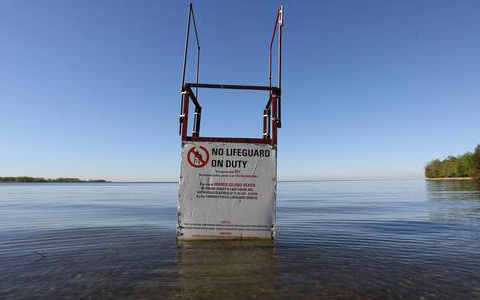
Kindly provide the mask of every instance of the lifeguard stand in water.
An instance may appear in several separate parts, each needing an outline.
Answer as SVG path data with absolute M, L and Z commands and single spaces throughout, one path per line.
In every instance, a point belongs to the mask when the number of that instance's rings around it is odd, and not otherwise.
M 181 168 L 179 192 L 177 234 L 178 239 L 273 239 L 275 234 L 276 189 L 277 177 L 277 131 L 281 126 L 281 68 L 282 44 L 283 6 L 277 10 L 274 28 L 270 43 L 268 86 L 261 86 L 199 83 L 200 44 L 192 4 L 190 4 L 189 9 L 183 67 L 179 132 L 181 139 Z M 200 129 L 202 108 L 198 100 L 198 92 L 201 88 L 263 91 L 268 93 L 267 102 L 263 112 L 263 135 L 259 138 L 206 137 L 200 135 Z M 196 79 L 195 83 L 185 82 L 189 37 L 192 22 L 194 29 L 197 46 Z M 278 28 L 278 86 L 272 86 L 272 48 Z M 187 133 L 190 99 L 194 105 L 193 128 L 191 135 Z

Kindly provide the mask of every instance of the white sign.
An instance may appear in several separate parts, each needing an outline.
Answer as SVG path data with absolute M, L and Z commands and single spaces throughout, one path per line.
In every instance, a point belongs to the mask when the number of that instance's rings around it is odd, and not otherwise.
M 275 230 L 276 174 L 276 150 L 272 145 L 258 144 L 211 142 L 184 142 L 182 148 L 182 155 L 178 212 L 177 235 L 179 239 L 259 238 L 273 238 Z

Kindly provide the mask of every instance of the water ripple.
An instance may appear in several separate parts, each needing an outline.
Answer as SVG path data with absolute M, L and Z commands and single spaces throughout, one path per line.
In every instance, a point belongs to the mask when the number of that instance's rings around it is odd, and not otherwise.
M 174 232 L 178 184 L 92 184 L 84 185 L 66 184 L 0 185 L 0 299 L 266 299 L 480 299 L 480 187 L 473 182 L 372 181 L 333 182 L 282 182 L 278 184 L 277 237 L 275 242 L 246 241 L 226 242 L 176 242 Z

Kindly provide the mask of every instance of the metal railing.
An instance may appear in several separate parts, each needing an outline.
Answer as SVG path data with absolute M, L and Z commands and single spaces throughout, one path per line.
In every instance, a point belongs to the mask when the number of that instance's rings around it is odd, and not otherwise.
M 277 11 L 274 27 L 270 43 L 269 56 L 269 67 L 268 86 L 237 85 L 225 84 L 213 84 L 199 83 L 200 49 L 197 26 L 196 25 L 192 4 L 190 4 L 189 9 L 183 67 L 179 127 L 179 133 L 182 137 L 182 141 L 204 141 L 227 142 L 256 143 L 277 145 L 277 128 L 281 128 L 281 74 L 283 11 L 283 5 Z M 242 138 L 220 137 L 200 137 L 200 128 L 202 108 L 199 103 L 198 98 L 198 88 L 226 89 L 268 91 L 269 95 L 267 103 L 263 112 L 263 133 L 262 138 Z M 192 20 L 194 28 L 197 45 L 196 82 L 192 83 L 185 82 L 188 52 L 188 46 L 190 31 Z M 278 26 L 278 87 L 272 87 L 272 62 L 273 44 L 277 31 Z M 188 136 L 187 132 L 188 128 L 188 113 L 190 98 L 195 106 L 192 135 Z M 192 88 L 196 88 L 194 94 Z

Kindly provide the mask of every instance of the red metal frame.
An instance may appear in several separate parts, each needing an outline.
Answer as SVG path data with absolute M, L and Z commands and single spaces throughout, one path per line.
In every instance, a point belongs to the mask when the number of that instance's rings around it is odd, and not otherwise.
M 283 14 L 283 7 L 281 6 L 277 11 L 274 28 L 270 44 L 269 65 L 269 86 L 225 85 L 227 84 L 208 84 L 198 83 L 199 73 L 199 62 L 200 48 L 197 29 L 193 12 L 193 7 L 190 3 L 187 30 L 187 35 L 185 49 L 182 81 L 180 119 L 179 133 L 183 141 L 221 142 L 240 143 L 252 143 L 277 145 L 277 129 L 281 127 L 281 61 Z M 198 88 L 231 89 L 268 91 L 269 97 L 263 113 L 263 133 L 262 138 L 243 138 L 221 137 L 200 137 L 200 125 L 202 108 L 198 101 Z M 196 83 L 186 83 L 185 81 L 187 54 L 188 56 L 188 44 L 191 20 L 193 20 L 197 44 L 197 56 Z M 279 28 L 278 41 L 278 87 L 272 87 L 271 77 L 272 69 L 272 55 L 273 43 L 277 30 L 277 24 Z M 189 105 L 191 99 L 195 107 L 192 136 L 187 135 L 188 125 Z M 192 88 L 197 89 L 194 94 Z

